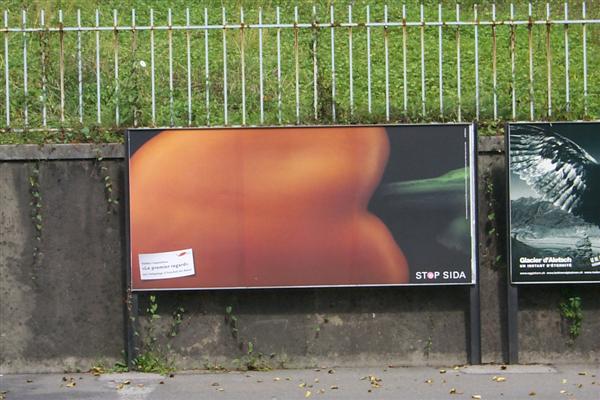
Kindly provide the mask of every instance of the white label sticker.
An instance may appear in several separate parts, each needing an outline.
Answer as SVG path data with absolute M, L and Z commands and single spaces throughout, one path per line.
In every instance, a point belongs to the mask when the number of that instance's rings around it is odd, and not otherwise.
M 139 254 L 140 275 L 142 280 L 148 280 L 165 279 L 190 276 L 195 274 L 194 259 L 192 249 L 185 249 L 175 251 L 167 252 L 144 254 Z

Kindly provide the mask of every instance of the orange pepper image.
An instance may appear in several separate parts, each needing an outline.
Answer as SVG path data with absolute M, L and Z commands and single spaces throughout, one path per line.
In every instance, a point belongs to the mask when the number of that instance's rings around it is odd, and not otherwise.
M 384 127 L 332 127 L 328 128 L 308 128 L 188 130 L 165 130 L 145 143 L 131 156 L 129 167 L 131 256 L 133 289 L 169 288 L 195 288 L 399 284 L 409 282 L 406 258 L 383 222 L 367 210 L 368 203 L 380 181 L 389 156 L 389 141 Z M 168 279 L 140 280 L 138 254 L 176 251 L 189 248 L 193 250 L 195 275 Z

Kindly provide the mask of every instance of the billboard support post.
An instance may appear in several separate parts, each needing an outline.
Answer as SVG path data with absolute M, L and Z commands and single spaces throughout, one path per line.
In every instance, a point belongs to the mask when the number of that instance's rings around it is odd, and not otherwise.
M 126 357 L 128 370 L 133 370 L 134 366 L 134 361 L 137 356 L 137 333 L 139 310 L 139 294 L 130 292 L 129 290 L 126 308 L 127 308 L 126 335 Z
M 508 282 L 507 289 L 507 311 L 508 349 L 508 364 L 518 364 L 519 360 L 518 322 L 518 287 Z
M 469 292 L 470 298 L 469 305 L 470 309 L 469 318 L 469 329 L 470 333 L 469 342 L 469 363 L 472 365 L 476 365 L 481 364 L 482 360 L 481 355 L 481 329 L 480 306 L 480 290 L 479 281 L 476 284 L 470 287 Z

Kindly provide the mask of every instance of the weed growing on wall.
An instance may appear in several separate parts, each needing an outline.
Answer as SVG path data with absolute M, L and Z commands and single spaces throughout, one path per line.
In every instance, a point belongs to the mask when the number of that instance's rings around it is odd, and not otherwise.
M 241 370 L 254 371 L 266 371 L 271 369 L 271 366 L 267 358 L 260 352 L 256 352 L 254 349 L 254 343 L 250 341 L 246 341 L 240 337 L 238 327 L 238 318 L 234 315 L 232 306 L 227 306 L 225 310 L 225 322 L 229 328 L 232 336 L 236 341 L 237 347 L 243 352 L 242 356 L 234 360 L 234 364 Z M 275 354 L 273 354 L 268 358 L 274 358 Z
M 35 234 L 36 244 L 33 250 L 34 259 L 37 259 L 39 252 L 39 247 L 42 237 L 43 226 L 42 207 L 42 196 L 40 190 L 40 163 L 38 160 L 33 167 L 29 179 L 29 191 L 31 199 L 29 204 L 30 206 L 31 217 L 35 230 Z
M 157 334 L 157 322 L 161 317 L 158 312 L 157 296 L 153 295 L 149 295 L 149 304 L 146 310 L 149 319 L 145 325 L 145 332 L 141 348 L 139 353 L 133 361 L 136 370 L 143 372 L 150 372 L 159 373 L 165 375 L 174 371 L 174 366 L 173 361 L 169 359 L 166 351 L 159 345 Z
M 108 167 L 103 164 L 104 158 L 100 156 L 100 152 L 98 149 L 96 160 L 96 165 L 103 185 L 104 191 L 104 196 L 107 203 L 107 213 L 114 213 L 117 211 L 116 207 L 118 206 L 119 202 L 118 198 L 114 194 L 113 190 L 114 190 L 113 182 L 112 178 L 109 173 Z
M 568 323 L 570 344 L 571 344 L 580 336 L 583 319 L 583 310 L 581 297 L 576 295 L 565 289 L 563 292 L 563 299 L 559 305 L 561 316 Z

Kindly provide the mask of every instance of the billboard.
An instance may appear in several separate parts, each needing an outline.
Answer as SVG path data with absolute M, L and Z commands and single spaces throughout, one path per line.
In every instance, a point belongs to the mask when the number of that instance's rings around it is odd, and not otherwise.
M 523 123 L 507 124 L 507 137 L 509 205 L 510 267 L 512 283 L 559 283 L 600 282 L 600 164 L 600 123 L 581 123 Z
M 476 279 L 475 156 L 476 135 L 473 124 L 423 125 L 132 130 L 127 132 L 130 273 L 132 290 L 404 285 L 423 284 L 474 284 Z

